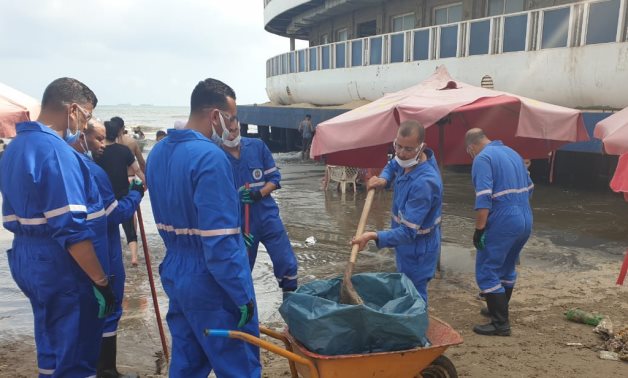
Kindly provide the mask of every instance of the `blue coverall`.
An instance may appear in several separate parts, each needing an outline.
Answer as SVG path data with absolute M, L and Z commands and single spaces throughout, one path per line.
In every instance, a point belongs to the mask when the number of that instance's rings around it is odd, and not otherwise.
M 0 163 L 0 187 L 3 197 L 3 226 L 14 234 L 12 249 L 7 252 L 11 273 L 18 286 L 30 300 L 33 311 L 40 377 L 85 377 L 94 376 L 99 355 L 103 320 L 98 318 L 98 304 L 93 293 L 93 283 L 67 251 L 68 247 L 81 241 L 94 239 L 94 233 L 88 226 L 88 220 L 105 219 L 100 196 L 80 155 L 75 151 L 49 127 L 36 122 L 25 122 L 16 125 L 17 135 L 7 148 Z M 102 256 L 102 251 L 96 253 Z
M 428 301 L 427 288 L 428 283 L 434 276 L 439 254 L 441 235 L 440 227 L 443 189 L 442 181 L 433 152 L 429 149 L 425 149 L 427 160 L 416 167 L 408 173 L 404 173 L 404 169 L 393 159 L 388 163 L 379 177 L 385 179 L 389 185 L 394 181 L 391 229 L 377 232 L 378 237 L 377 244 L 378 248 L 395 247 L 397 270 L 408 276 L 427 305 Z
M 472 167 L 472 178 L 476 193 L 475 210 L 482 209 L 490 209 L 485 230 L 485 248 L 477 251 L 476 262 L 476 281 L 482 293 L 504 293 L 506 288 L 514 287 L 517 275 L 515 268 L 515 264 L 523 247 L 530 236 L 532 224 L 532 213 L 529 202 L 534 186 L 525 166 L 521 156 L 500 141 L 492 141 L 475 157 Z
M 218 377 L 260 377 L 259 349 L 241 340 L 203 336 L 205 329 L 236 329 L 241 315 L 239 307 L 255 299 L 253 284 L 241 230 L 240 203 L 238 194 L 234 187 L 233 176 L 229 162 L 221 149 L 200 133 L 189 129 L 180 130 L 170 129 L 167 138 L 156 144 L 148 157 L 146 176 L 155 222 L 166 247 L 166 256 L 160 266 L 162 284 L 169 298 L 168 323 L 172 338 L 172 358 L 169 372 L 172 377 L 206 377 L 213 368 Z M 240 330 L 255 335 L 259 335 L 257 311 L 255 317 Z
M 102 199 L 106 215 L 107 224 L 106 235 L 108 242 L 108 254 L 110 275 L 112 276 L 113 291 L 116 299 L 116 306 L 114 312 L 106 318 L 103 330 L 102 337 L 110 337 L 117 334 L 118 323 L 122 314 L 122 302 L 124 297 L 125 273 L 123 261 L 119 227 L 121 223 L 130 219 L 138 207 L 142 197 L 137 191 L 130 191 L 126 196 L 116 201 L 111 183 L 105 171 L 91 159 L 85 158 L 86 162 L 89 168 L 97 186 Z
M 297 261 L 284 226 L 279 215 L 279 209 L 273 197 L 269 195 L 250 205 L 250 232 L 254 237 L 254 244 L 248 248 L 249 262 L 251 270 L 254 266 L 260 241 L 265 246 L 273 263 L 274 274 L 282 290 L 293 290 L 297 288 Z M 240 144 L 240 158 L 236 159 L 227 150 L 225 152 L 232 166 L 236 189 L 250 182 L 250 190 L 259 190 L 268 182 L 275 184 L 277 188 L 280 188 L 281 175 L 268 148 L 262 140 L 242 137 Z

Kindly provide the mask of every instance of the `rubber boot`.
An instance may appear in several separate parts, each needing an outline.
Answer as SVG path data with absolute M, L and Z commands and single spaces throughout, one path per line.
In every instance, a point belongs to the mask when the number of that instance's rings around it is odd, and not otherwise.
M 512 295 L 513 289 L 513 287 L 507 287 L 506 289 L 505 287 L 505 292 L 507 301 L 509 304 Z M 480 312 L 481 314 L 482 315 L 486 317 L 490 317 L 488 307 L 482 307 Z
M 99 361 L 97 369 L 97 378 L 132 378 L 139 377 L 136 375 L 124 375 L 118 372 L 116 366 L 117 344 L 117 336 L 113 336 L 109 337 L 103 337 L 101 343 L 101 349 Z
M 491 322 L 488 324 L 474 326 L 473 331 L 478 334 L 493 336 L 510 336 L 511 332 L 508 316 L 508 303 L 506 293 L 488 293 L 486 296 L 488 308 L 489 309 Z

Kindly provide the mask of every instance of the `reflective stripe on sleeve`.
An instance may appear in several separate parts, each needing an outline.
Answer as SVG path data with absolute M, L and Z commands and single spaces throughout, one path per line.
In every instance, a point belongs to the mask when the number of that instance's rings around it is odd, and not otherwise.
M 492 191 L 491 189 L 487 189 L 485 190 L 481 190 L 483 191 L 476 192 L 476 197 L 479 197 L 483 195 L 489 195 L 489 197 L 492 193 Z
M 86 219 L 89 220 L 91 220 L 96 219 L 101 217 L 106 216 L 106 211 L 103 209 L 100 210 L 92 213 L 90 213 L 88 214 Z
M 117 200 L 113 200 L 115 201 L 113 202 L 109 205 L 105 211 L 105 212 L 107 216 L 111 214 L 111 212 L 118 206 L 118 202 Z
M 219 236 L 239 234 L 241 229 L 239 228 L 218 229 L 210 230 L 205 230 L 186 228 L 175 228 L 171 225 L 157 224 L 157 228 L 164 231 L 168 232 L 172 232 L 178 235 L 185 235 L 207 237 Z
M 47 218 L 52 218 L 70 212 L 82 212 L 87 213 L 87 208 L 83 205 L 79 205 L 71 204 L 69 205 L 45 212 L 43 213 L 46 219 Z
M 266 175 L 272 173 L 278 170 L 277 167 L 275 167 L 268 169 L 263 172 L 265 176 Z
M 249 186 L 250 188 L 257 187 L 262 187 L 267 183 L 265 182 L 258 182 L 254 183 L 250 183 Z

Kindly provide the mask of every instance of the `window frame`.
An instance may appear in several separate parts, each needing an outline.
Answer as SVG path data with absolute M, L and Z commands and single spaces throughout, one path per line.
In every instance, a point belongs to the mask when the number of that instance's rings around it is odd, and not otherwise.
M 414 12 L 407 12 L 409 13 L 399 14 L 391 17 L 390 26 L 390 32 L 393 33 L 402 32 L 415 29 L 416 27 L 416 16 Z M 411 16 L 414 20 L 414 26 L 408 29 L 403 29 L 404 19 L 409 16 Z M 397 19 L 401 19 L 401 23 L 402 29 L 400 30 L 394 30 L 394 21 Z
M 460 6 L 461 8 L 461 12 L 463 11 L 463 2 L 458 2 L 456 3 L 452 3 L 444 5 L 436 6 L 432 8 L 432 26 L 436 26 L 445 25 L 452 23 L 462 22 L 463 20 L 463 14 L 461 13 L 461 19 L 458 21 L 449 21 L 449 12 L 448 8 L 451 8 L 456 6 Z M 447 22 L 441 24 L 437 24 L 436 21 L 436 12 L 439 10 L 444 10 L 442 9 L 447 9 Z

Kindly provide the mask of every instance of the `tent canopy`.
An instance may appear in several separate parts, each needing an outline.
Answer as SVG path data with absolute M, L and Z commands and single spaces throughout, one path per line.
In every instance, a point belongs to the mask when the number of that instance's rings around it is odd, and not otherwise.
M 38 101 L 31 97 L 19 91 L 4 84 L 0 83 L 0 137 L 5 138 L 11 138 L 15 136 L 15 124 L 21 122 L 37 118 L 40 110 L 40 105 Z
M 318 125 L 311 150 L 311 157 L 316 158 L 325 157 L 329 164 L 348 165 L 362 167 L 382 167 L 386 164 L 387 154 L 396 135 L 399 123 L 408 120 L 417 120 L 426 127 L 426 143 L 436 151 L 438 159 L 445 164 L 469 164 L 471 160 L 464 147 L 464 135 L 468 129 L 481 127 L 490 139 L 499 139 L 516 150 L 525 158 L 542 158 L 565 143 L 588 140 L 581 113 L 576 110 L 545 103 L 519 96 L 469 85 L 451 78 L 444 66 L 439 66 L 434 74 L 418 85 L 393 93 L 388 94 L 377 100 L 331 119 Z

